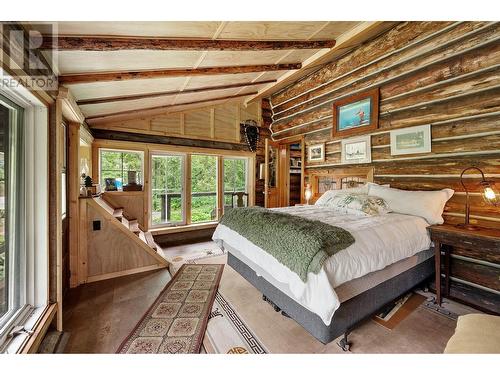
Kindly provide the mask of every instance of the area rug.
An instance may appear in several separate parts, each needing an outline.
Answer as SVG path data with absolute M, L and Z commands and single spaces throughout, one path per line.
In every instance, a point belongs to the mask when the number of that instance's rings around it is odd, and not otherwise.
M 139 322 L 131 333 L 120 346 L 117 353 L 126 354 L 187 354 L 199 353 L 220 280 L 224 269 L 224 264 L 184 264 L 177 272 Z
M 268 352 L 257 336 L 248 326 L 230 303 L 219 290 L 218 290 L 212 309 L 203 342 L 203 347 L 206 353 L 213 354 L 264 354 Z M 191 264 L 214 262 L 222 264 L 226 264 L 226 255 L 212 255 L 205 256 L 201 255 L 196 259 L 186 261 Z
M 388 329 L 393 329 L 406 318 L 422 304 L 426 299 L 425 297 L 419 294 L 409 293 L 389 306 L 389 307 L 380 313 L 374 316 L 373 319 L 376 323 Z

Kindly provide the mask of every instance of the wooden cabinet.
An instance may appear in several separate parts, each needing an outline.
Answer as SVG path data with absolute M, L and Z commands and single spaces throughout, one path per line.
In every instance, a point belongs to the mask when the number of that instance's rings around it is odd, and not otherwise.
M 441 304 L 442 295 L 455 299 L 485 311 L 500 314 L 500 231 L 492 229 L 482 228 L 475 230 L 470 230 L 450 225 L 434 225 L 429 228 L 431 238 L 435 245 L 436 285 L 436 303 Z

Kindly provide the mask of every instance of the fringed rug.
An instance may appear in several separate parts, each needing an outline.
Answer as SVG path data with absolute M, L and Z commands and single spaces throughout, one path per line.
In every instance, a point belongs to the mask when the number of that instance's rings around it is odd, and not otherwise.
M 264 354 L 269 352 L 231 304 L 220 291 L 218 291 L 213 305 L 203 342 L 203 347 L 206 353 L 231 354 Z M 226 264 L 226 255 L 213 254 L 211 255 L 201 255 L 197 258 L 188 260 L 188 264 L 209 263 L 215 263 Z
M 124 354 L 178 354 L 199 353 L 205 333 L 207 325 L 224 267 L 224 264 L 184 264 L 174 276 L 131 333 L 120 346 L 117 352 Z

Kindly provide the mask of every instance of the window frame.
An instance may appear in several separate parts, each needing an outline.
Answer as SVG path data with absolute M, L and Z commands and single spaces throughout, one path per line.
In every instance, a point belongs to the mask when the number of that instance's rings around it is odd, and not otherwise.
M 159 228 L 172 227 L 185 226 L 188 220 L 186 211 L 187 205 L 186 191 L 187 178 L 186 180 L 187 174 L 186 169 L 187 171 L 188 154 L 180 152 L 158 151 L 152 151 L 149 156 L 150 182 L 149 191 L 148 193 L 150 198 L 148 204 L 150 212 L 148 219 L 150 223 L 149 228 Z M 153 224 L 153 156 L 179 156 L 182 158 L 181 195 L 182 201 L 181 205 L 182 209 L 182 221 L 168 223 L 168 222 L 157 224 Z
M 222 161 L 222 178 L 221 180 L 223 185 L 221 190 L 223 195 L 223 202 L 222 213 L 224 213 L 225 201 L 224 202 L 225 196 L 225 192 L 224 179 L 225 173 L 224 162 L 226 159 L 233 160 L 243 160 L 245 163 L 245 171 L 246 169 L 245 178 L 245 190 L 248 195 L 247 205 L 251 204 L 250 203 L 250 190 L 249 186 L 250 182 L 250 158 L 243 156 L 221 155 Z
M 22 142 L 22 163 L 24 167 L 22 175 L 24 202 L 20 203 L 19 218 L 24 230 L 18 237 L 21 247 L 18 251 L 22 252 L 24 257 L 20 266 L 20 282 L 18 286 L 20 295 L 20 303 L 18 308 L 10 313 L 8 318 L 4 316 L 1 321 L 0 332 L 0 351 L 17 352 L 29 338 L 29 334 L 26 333 L 10 338 L 9 334 L 15 326 L 22 325 L 27 332 L 33 329 L 48 306 L 48 240 L 49 204 L 48 193 L 49 189 L 48 170 L 48 107 L 20 83 L 16 86 L 0 87 L 0 94 L 8 100 L 23 109 L 22 130 L 24 136 Z M 0 75 L 16 80 L 0 68 Z
M 148 207 L 149 211 L 148 220 L 148 227 L 155 230 L 193 226 L 200 225 L 209 225 L 217 223 L 223 213 L 224 205 L 223 193 L 224 183 L 224 159 L 240 159 L 245 160 L 246 168 L 246 189 L 249 195 L 248 200 L 248 205 L 252 204 L 255 198 L 253 189 L 255 186 L 255 180 L 251 178 L 255 170 L 255 156 L 251 155 L 231 154 L 232 153 L 218 152 L 217 150 L 205 151 L 201 149 L 198 151 L 190 149 L 183 152 L 181 148 L 176 148 L 173 150 L 152 148 L 148 150 L 149 154 L 149 166 L 148 170 L 150 183 L 148 190 Z M 153 212 L 152 208 L 153 204 L 152 184 L 153 166 L 152 159 L 153 155 L 180 155 L 184 156 L 183 184 L 183 222 L 153 224 L 152 216 Z M 201 155 L 212 156 L 216 158 L 217 171 L 216 180 L 216 200 L 217 204 L 216 211 L 217 214 L 214 220 L 193 223 L 191 220 L 191 186 L 192 182 L 191 165 L 191 157 L 194 155 Z M 220 199 L 221 193 L 223 198 Z
M 141 179 L 140 183 L 141 183 L 143 187 L 142 191 L 144 191 L 145 171 L 144 151 L 140 150 L 135 150 L 118 148 L 100 147 L 98 150 L 98 182 L 101 186 L 101 189 L 104 193 L 105 189 L 105 183 L 103 186 L 102 175 L 102 157 L 101 155 L 102 151 L 112 152 L 129 153 L 133 153 L 141 155 Z M 122 183 L 122 189 L 116 191 L 123 191 L 123 180 Z M 123 166 L 122 164 L 122 173 L 124 173 Z M 125 178 L 122 176 L 122 180 Z

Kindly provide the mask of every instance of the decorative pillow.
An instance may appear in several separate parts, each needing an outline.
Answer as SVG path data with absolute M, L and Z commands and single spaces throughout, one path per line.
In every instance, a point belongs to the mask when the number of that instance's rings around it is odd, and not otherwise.
M 369 182 L 358 187 L 335 190 L 329 190 L 322 194 L 315 203 L 315 205 L 327 205 L 330 200 L 338 194 L 352 193 L 357 194 L 368 194 L 370 184 L 371 185 L 378 185 L 374 183 Z M 385 186 L 390 186 L 388 185 L 382 185 Z
M 423 217 L 430 225 L 437 224 L 441 224 L 444 222 L 442 215 L 446 203 L 452 196 L 455 190 L 449 189 L 443 189 L 439 191 L 409 191 L 385 187 L 378 185 L 369 185 L 369 195 L 371 195 L 383 198 L 394 212 Z
M 385 201 L 381 198 L 364 194 L 360 194 L 347 192 L 343 192 L 336 195 L 328 202 L 328 206 L 345 213 L 354 214 L 365 216 L 371 216 L 385 214 L 391 211 Z
M 315 203 L 315 205 L 328 205 L 328 202 L 338 194 L 343 193 L 349 193 L 364 194 L 368 194 L 368 185 L 367 184 L 353 188 L 349 188 L 340 190 L 329 190 L 322 194 Z

